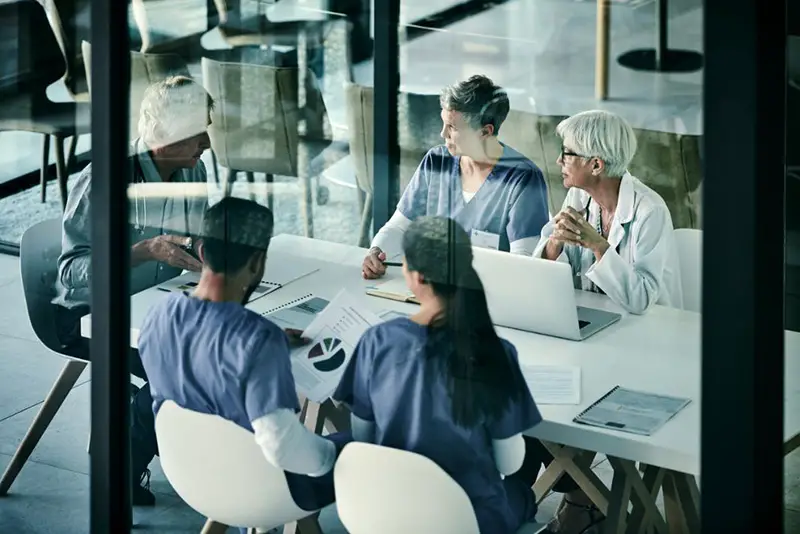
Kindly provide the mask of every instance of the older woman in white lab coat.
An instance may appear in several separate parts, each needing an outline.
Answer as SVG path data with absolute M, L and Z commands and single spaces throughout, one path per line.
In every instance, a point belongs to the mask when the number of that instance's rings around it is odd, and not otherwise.
M 683 304 L 678 260 L 673 234 L 671 216 L 663 199 L 654 191 L 626 171 L 635 153 L 637 145 L 633 128 L 622 118 L 607 111 L 585 111 L 562 121 L 556 129 L 562 140 L 562 150 L 557 162 L 561 166 L 564 184 L 569 190 L 561 211 L 544 226 L 534 256 L 569 263 L 581 289 L 603 293 L 630 313 L 642 314 L 655 303 L 681 308 Z M 566 492 L 555 518 L 547 530 L 561 534 L 585 533 L 603 521 L 602 515 L 583 492 L 573 484 L 563 484 Z
M 561 211 L 545 225 L 541 233 L 541 240 L 534 252 L 535 257 L 568 262 L 582 289 L 603 293 L 630 313 L 642 314 L 656 303 L 679 308 L 683 306 L 679 267 L 670 213 L 663 199 L 654 191 L 626 171 L 635 153 L 637 145 L 633 129 L 624 119 L 610 112 L 597 110 L 583 112 L 562 121 L 556 130 L 562 141 L 562 150 L 557 162 L 561 166 L 564 184 L 569 190 Z

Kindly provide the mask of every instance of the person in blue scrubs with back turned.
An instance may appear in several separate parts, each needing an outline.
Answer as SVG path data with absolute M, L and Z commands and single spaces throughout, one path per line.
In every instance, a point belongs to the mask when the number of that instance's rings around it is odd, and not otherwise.
M 323 437 L 313 434 L 298 419 L 299 405 L 290 363 L 290 339 L 284 331 L 265 317 L 244 307 L 263 277 L 267 251 L 273 227 L 273 217 L 270 210 L 251 201 L 228 197 L 210 208 L 205 215 L 198 252 L 203 264 L 200 281 L 190 296 L 174 292 L 153 307 L 142 325 L 139 348 L 153 400 L 151 410 L 157 413 L 164 401 L 170 400 L 187 409 L 220 416 L 253 433 L 267 460 L 277 468 L 284 470 L 293 499 L 300 508 L 312 512 L 332 503 L 334 499 L 332 469 L 338 452 L 350 436 L 341 433 Z
M 522 375 L 514 346 L 496 335 L 488 310 L 482 284 L 472 265 L 472 251 L 468 234 L 453 220 L 443 217 L 423 217 L 413 222 L 403 236 L 404 274 L 408 285 L 420 301 L 419 311 L 409 318 L 398 318 L 371 328 L 361 338 L 333 397 L 351 408 L 353 439 L 419 453 L 433 460 L 463 488 L 472 502 L 482 534 L 510 534 L 534 519 L 537 508 L 531 487 L 538 473 L 539 462 L 528 463 L 537 469 L 509 477 L 523 466 L 526 450 L 521 433 L 538 424 L 542 419 Z
M 440 98 L 443 127 L 441 134 L 446 143 L 432 149 L 426 154 L 406 189 L 392 217 L 376 234 L 369 252 L 362 263 L 362 273 L 365 278 L 378 278 L 385 273 L 384 261 L 399 254 L 403 234 L 415 219 L 428 215 L 452 217 L 467 231 L 474 245 L 519 254 L 532 255 L 542 228 L 549 218 L 545 182 L 541 171 L 534 163 L 517 151 L 498 140 L 498 133 L 509 112 L 510 106 L 507 93 L 485 76 L 477 75 L 443 90 Z

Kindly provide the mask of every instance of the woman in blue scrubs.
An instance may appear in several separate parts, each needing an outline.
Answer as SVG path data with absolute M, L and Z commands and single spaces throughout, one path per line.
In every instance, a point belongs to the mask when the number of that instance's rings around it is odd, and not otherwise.
M 444 216 L 454 218 L 469 234 L 473 245 L 530 256 L 538 242 L 538 237 L 548 218 L 546 186 L 541 170 L 518 151 L 498 141 L 498 133 L 509 112 L 510 104 L 506 92 L 485 76 L 477 75 L 464 81 L 445 88 L 440 96 L 443 145 L 432 148 L 424 157 L 403 194 L 392 217 L 376 234 L 371 247 L 362 264 L 362 273 L 365 278 L 377 278 L 385 273 L 384 261 L 400 254 L 403 235 L 413 220 L 425 216 Z
M 521 433 L 540 423 L 541 417 L 521 373 L 514 346 L 497 336 L 490 318 L 481 281 L 472 266 L 472 251 L 468 234 L 454 221 L 444 217 L 421 217 L 411 224 L 403 237 L 404 262 L 403 271 L 409 288 L 420 301 L 419 311 L 409 318 L 397 318 L 369 329 L 360 340 L 333 397 L 351 408 L 353 439 L 419 453 L 433 460 L 463 488 L 471 500 L 482 534 L 509 534 L 534 519 L 537 507 L 531 487 L 538 472 L 538 461 L 528 481 L 519 476 L 507 477 L 522 467 L 526 449 Z

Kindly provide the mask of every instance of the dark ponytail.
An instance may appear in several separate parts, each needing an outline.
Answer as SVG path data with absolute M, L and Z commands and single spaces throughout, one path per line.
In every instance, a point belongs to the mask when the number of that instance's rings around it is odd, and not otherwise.
M 503 345 L 494 329 L 488 309 L 482 283 L 472 265 L 472 251 L 468 235 L 455 221 L 442 217 L 423 217 L 413 223 L 404 236 L 403 246 L 408 270 L 419 272 L 444 304 L 444 311 L 429 327 L 426 349 L 427 356 L 438 364 L 445 377 L 452 404 L 452 414 L 455 422 L 464 427 L 473 427 L 484 421 L 499 419 L 507 408 L 521 393 L 509 389 L 513 377 L 511 363 Z

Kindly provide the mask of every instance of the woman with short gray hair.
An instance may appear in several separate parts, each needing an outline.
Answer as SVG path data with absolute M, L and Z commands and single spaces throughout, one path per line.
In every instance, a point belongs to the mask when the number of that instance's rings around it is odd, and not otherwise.
M 400 257 L 402 237 L 413 220 L 423 216 L 446 216 L 454 219 L 469 233 L 473 245 L 520 254 L 530 255 L 535 248 L 540 230 L 547 220 L 546 186 L 540 169 L 526 157 L 498 140 L 497 135 L 509 112 L 509 100 L 506 92 L 485 76 L 477 75 L 442 90 L 440 99 L 443 128 L 440 135 L 446 143 L 432 149 L 425 155 L 388 223 L 378 231 L 362 264 L 362 273 L 365 278 L 377 278 L 385 273 L 384 260 Z
M 564 184 L 569 190 L 561 211 L 542 230 L 542 238 L 533 256 L 570 262 L 574 275 L 580 277 L 580 287 L 585 290 L 603 293 L 630 313 L 642 314 L 655 303 L 681 308 L 683 301 L 671 216 L 665 202 L 658 194 L 626 171 L 638 147 L 634 132 L 625 119 L 611 112 L 596 110 L 579 113 L 561 122 L 556 130 L 562 141 L 561 153 L 557 161 L 561 167 Z

